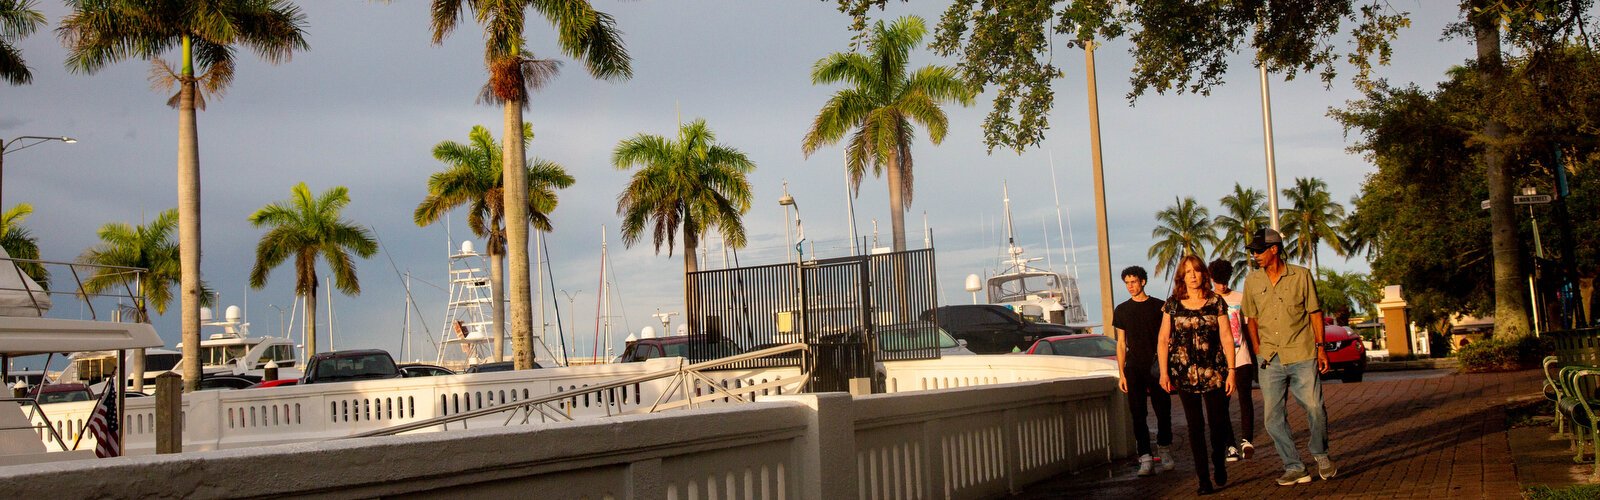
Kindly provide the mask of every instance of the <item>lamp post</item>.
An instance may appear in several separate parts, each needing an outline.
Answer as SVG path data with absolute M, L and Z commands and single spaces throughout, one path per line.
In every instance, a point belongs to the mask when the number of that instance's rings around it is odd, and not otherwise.
M 3 194 L 4 155 L 14 151 L 25 149 L 45 142 L 58 141 L 70 144 L 77 143 L 76 139 L 69 137 L 62 136 L 58 137 L 34 136 L 19 136 L 6 141 L 0 141 L 0 194 Z M 31 140 L 33 141 L 14 148 L 10 147 L 14 144 L 23 140 Z M 4 207 L 1 203 L 0 207 Z
M 799 208 L 794 198 L 788 193 L 785 186 L 785 192 L 779 199 L 779 205 L 787 207 L 793 207 L 795 212 L 796 238 L 794 245 L 797 256 L 799 261 L 804 261 L 803 254 L 803 246 L 805 239 Z

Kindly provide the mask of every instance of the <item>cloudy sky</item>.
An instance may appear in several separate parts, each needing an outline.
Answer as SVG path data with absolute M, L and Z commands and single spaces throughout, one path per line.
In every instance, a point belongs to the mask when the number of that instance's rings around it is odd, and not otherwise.
M 464 141 L 472 125 L 487 124 L 499 135 L 500 110 L 473 104 L 483 80 L 481 29 L 468 23 L 438 47 L 431 44 L 426 1 L 403 0 L 385 4 L 351 1 L 303 1 L 310 49 L 275 67 L 241 51 L 235 83 L 199 114 L 204 240 L 203 275 L 228 304 L 244 305 L 257 333 L 280 329 L 276 306 L 287 310 L 294 301 L 290 266 L 276 270 L 263 290 L 247 290 L 246 279 L 260 231 L 245 222 L 249 213 L 288 196 L 292 185 L 304 181 L 315 191 L 346 185 L 354 199 L 344 216 L 374 229 L 386 252 L 359 263 L 363 294 L 334 297 L 336 348 L 377 347 L 400 353 L 405 299 L 399 272 L 414 275 L 413 294 L 434 337 L 445 312 L 445 284 L 448 248 L 468 236 L 463 219 L 419 229 L 410 219 L 429 174 L 442 168 L 429 152 L 441 140 Z M 529 154 L 561 163 L 578 181 L 563 194 L 548 241 L 556 288 L 578 294 L 566 316 L 569 350 L 588 352 L 593 346 L 602 237 L 609 241 L 614 284 L 614 342 L 648 324 L 655 311 L 681 311 L 681 261 L 642 244 L 629 250 L 621 246 L 614 199 L 628 177 L 609 163 L 616 142 L 638 133 L 672 135 L 679 120 L 706 119 L 721 143 L 744 150 L 759 167 L 750 177 L 756 201 L 745 219 L 750 238 L 740 263 L 763 264 L 784 260 L 786 215 L 777 202 L 785 182 L 803 210 L 807 234 L 822 255 L 844 253 L 849 242 L 840 147 L 824 148 L 808 159 L 801 154 L 800 138 L 835 86 L 812 86 L 809 67 L 830 52 L 848 50 L 848 21 L 830 1 L 754 2 L 599 1 L 596 7 L 615 16 L 633 59 L 634 79 L 621 82 L 596 81 L 574 63 L 534 98 L 526 118 L 536 130 Z M 52 31 L 66 12 L 61 3 L 44 1 L 50 27 L 19 43 L 35 74 L 32 85 L 0 87 L 0 136 L 68 135 L 78 144 L 45 144 L 7 155 L 3 204 L 32 203 L 36 212 L 26 223 L 38 236 L 46 260 L 70 260 L 96 242 L 95 229 L 110 221 L 139 223 L 176 204 L 177 112 L 165 105 L 169 92 L 150 88 L 148 62 L 127 60 L 88 76 L 64 70 L 65 50 Z M 970 302 L 961 285 L 966 274 L 994 272 L 1000 257 L 1001 184 L 1008 181 L 1019 242 L 1060 271 L 1076 264 L 1091 322 L 1100 322 L 1083 54 L 1060 45 L 1053 57 L 1068 75 L 1055 83 L 1057 101 L 1046 143 L 1025 153 L 984 151 L 980 127 L 990 95 L 971 108 L 949 107 L 951 131 L 941 146 L 917 141 L 915 200 L 907 217 L 910 243 L 920 247 L 924 215 L 935 236 L 941 293 L 946 303 Z M 1150 96 L 1127 102 L 1129 58 L 1125 41 L 1113 41 L 1097 52 L 1112 268 L 1145 264 L 1155 212 L 1189 195 L 1213 209 L 1235 182 L 1265 190 L 1259 86 L 1248 57 L 1234 58 L 1227 84 L 1210 95 Z M 1307 175 L 1326 179 L 1336 200 L 1349 200 L 1373 166 L 1345 150 L 1351 142 L 1326 112 L 1355 97 L 1345 69 L 1331 90 L 1313 79 L 1271 80 L 1280 186 Z M 1413 27 L 1401 34 L 1392 65 L 1377 70 L 1384 79 L 1430 86 L 1471 54 L 1467 40 L 1440 41 L 1441 29 L 1459 15 L 1454 3 L 1395 0 L 1390 5 L 1413 13 Z M 875 220 L 888 246 L 888 210 L 883 179 L 867 179 L 855 204 L 857 233 L 870 238 Z M 894 1 L 880 19 L 915 13 L 935 23 L 945 3 L 917 1 L 913 7 Z M 559 58 L 548 24 L 534 20 L 527 31 L 535 54 Z M 1053 159 L 1073 249 L 1061 252 L 1050 168 Z M 178 341 L 176 304 L 155 325 L 170 345 Z M 433 357 L 419 322 L 410 357 Z M 1324 250 L 1325 266 L 1365 272 L 1361 260 L 1345 262 Z M 951 63 L 921 50 L 913 64 Z M 1170 286 L 1163 277 L 1152 285 L 1162 295 Z M 722 264 L 715 245 L 710 264 Z

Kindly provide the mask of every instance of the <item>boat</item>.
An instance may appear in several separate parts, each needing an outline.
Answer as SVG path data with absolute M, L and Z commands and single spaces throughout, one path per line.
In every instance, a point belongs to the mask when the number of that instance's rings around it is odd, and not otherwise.
M 1075 277 L 1036 267 L 1030 264 L 1044 259 L 1039 257 L 1024 257 L 1025 250 L 1016 243 L 1013 228 L 1008 187 L 1003 185 L 1005 227 L 1007 242 L 1007 254 L 1000 271 L 984 280 L 987 303 L 1006 306 L 1031 321 L 1055 324 L 1080 326 L 1088 322 Z
M 449 256 L 449 292 L 444 323 L 437 346 L 434 364 L 461 372 L 474 365 L 497 360 L 494 354 L 494 304 L 490 279 L 485 270 L 488 263 L 485 256 L 475 251 L 474 242 L 468 240 L 460 242 L 459 251 Z
M 227 375 L 262 377 L 270 364 L 275 366 L 278 371 L 277 378 L 299 378 L 302 363 L 294 342 L 287 338 L 258 336 L 252 336 L 249 331 L 250 323 L 243 321 L 239 306 L 227 306 L 222 320 L 214 320 L 212 310 L 208 308 L 200 308 L 201 327 L 221 328 L 223 332 L 211 334 L 200 342 L 200 357 L 202 365 L 202 374 L 206 376 Z M 182 351 L 182 343 L 178 343 L 177 350 Z

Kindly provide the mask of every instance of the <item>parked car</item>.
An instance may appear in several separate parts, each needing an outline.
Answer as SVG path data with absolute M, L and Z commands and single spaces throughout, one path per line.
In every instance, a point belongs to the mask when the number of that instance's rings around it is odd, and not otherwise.
M 198 390 L 226 390 L 243 389 L 260 382 L 260 378 L 232 375 L 211 375 L 202 377 L 198 384 Z
M 425 377 L 433 376 L 452 375 L 456 374 L 456 372 L 447 368 L 435 365 L 418 363 L 407 363 L 399 365 L 398 369 L 403 378 Z
M 1025 352 L 1026 354 L 1072 356 L 1098 358 L 1114 360 L 1117 358 L 1117 342 L 1112 338 L 1097 334 L 1074 334 L 1048 337 L 1037 341 Z
M 883 355 L 935 346 L 940 350 L 940 356 L 965 355 L 974 355 L 967 347 L 967 342 L 953 337 L 950 333 L 930 322 L 924 320 L 906 323 L 881 326 L 876 329 L 878 349 Z
M 1324 342 L 1323 346 L 1329 362 L 1329 375 L 1337 374 L 1341 380 L 1347 383 L 1360 382 L 1363 378 L 1367 363 L 1367 353 L 1361 338 L 1347 327 L 1335 325 L 1325 325 L 1324 330 Z
M 94 395 L 85 384 L 77 383 L 65 383 L 36 386 L 30 394 L 39 404 L 57 403 L 83 401 L 90 401 L 95 399 Z
M 399 369 L 388 352 L 374 349 L 365 349 L 318 353 L 307 362 L 305 372 L 298 385 L 361 380 L 395 378 L 400 377 Z
M 691 335 L 678 335 L 674 336 L 640 339 L 627 344 L 622 355 L 618 357 L 618 362 L 635 362 L 662 357 L 690 357 Z M 714 359 L 736 355 L 743 352 L 736 344 L 725 338 L 716 342 L 699 346 L 697 350 L 697 354 L 709 354 L 708 359 Z
M 513 371 L 515 367 L 514 361 L 503 361 L 499 362 L 482 363 L 470 366 L 462 373 L 485 373 L 492 372 Z M 543 367 L 534 361 L 531 368 L 538 369 Z
M 1039 339 L 1052 336 L 1086 333 L 1081 328 L 1045 323 L 1036 323 L 1024 320 L 1019 314 L 1004 306 L 988 304 L 944 306 L 924 312 L 919 318 L 925 321 L 932 320 L 936 310 L 938 325 L 957 339 L 966 341 L 968 350 L 980 354 L 1007 353 L 1026 348 Z
M 289 386 L 298 385 L 300 379 L 282 379 L 260 382 L 247 387 L 244 389 L 254 389 Z

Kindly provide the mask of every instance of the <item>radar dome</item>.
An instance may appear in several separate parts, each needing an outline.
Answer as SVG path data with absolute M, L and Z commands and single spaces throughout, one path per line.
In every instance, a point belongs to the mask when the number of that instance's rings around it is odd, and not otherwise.
M 469 240 L 464 240 L 461 244 L 461 253 L 468 254 L 475 253 L 474 250 L 475 250 L 473 241 Z
M 656 333 L 655 329 L 651 326 L 646 325 L 642 328 L 639 334 L 639 338 L 646 339 L 652 339 L 656 337 Z
M 240 319 L 241 315 L 241 309 L 237 306 L 228 306 L 225 310 L 225 319 L 229 321 L 236 321 Z
M 969 292 L 976 292 L 981 290 L 982 286 L 980 278 L 977 274 L 970 274 L 966 277 L 965 284 L 965 290 Z
M 213 320 L 213 315 L 212 310 L 208 307 L 201 307 L 199 313 L 199 321 L 209 321 Z

